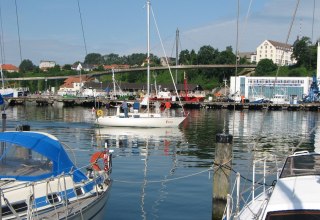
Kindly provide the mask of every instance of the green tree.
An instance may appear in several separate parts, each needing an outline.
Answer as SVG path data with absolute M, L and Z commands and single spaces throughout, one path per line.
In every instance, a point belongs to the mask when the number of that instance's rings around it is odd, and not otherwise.
M 110 53 L 112 54 L 104 55 L 104 57 L 103 55 L 104 63 L 108 65 L 115 64 L 124 64 L 122 63 L 121 63 L 121 59 L 118 54 Z
M 146 57 L 147 55 L 143 53 L 134 53 L 126 57 L 126 64 L 130 65 L 131 66 L 139 66 L 139 67 L 143 64 L 146 59 Z
M 23 60 L 19 66 L 20 72 L 25 73 L 29 71 L 33 71 L 35 67 L 31 60 L 27 59 Z
M 104 60 L 101 54 L 97 53 L 89 53 L 91 54 L 87 54 L 84 61 L 85 64 L 97 65 L 101 65 L 104 64 Z
M 191 63 L 191 56 L 189 51 L 187 50 L 182 50 L 179 55 L 179 64 L 186 65 L 190 65 Z
M 312 56 L 311 49 L 311 43 L 310 38 L 306 37 L 302 37 L 301 39 L 298 39 L 294 42 L 293 47 L 293 52 L 292 56 L 297 60 L 297 66 L 304 66 L 308 68 L 311 68 L 311 54 Z
M 198 56 L 194 50 L 192 49 L 190 53 L 190 62 L 191 60 L 190 64 L 193 65 L 197 65 L 198 63 Z
M 236 59 L 236 57 L 232 50 L 232 47 L 230 46 L 226 48 L 227 49 L 219 53 L 218 54 L 218 55 L 215 62 L 219 64 L 234 64 Z
M 199 64 L 214 64 L 219 53 L 219 51 L 210 46 L 203 46 L 199 49 L 197 59 Z
M 256 75 L 262 76 L 266 75 L 271 72 L 276 70 L 277 69 L 277 65 L 273 63 L 274 62 L 270 59 L 263 59 L 259 61 L 256 68 Z
M 70 64 L 66 64 L 61 68 L 64 70 L 71 70 L 71 66 L 72 67 Z

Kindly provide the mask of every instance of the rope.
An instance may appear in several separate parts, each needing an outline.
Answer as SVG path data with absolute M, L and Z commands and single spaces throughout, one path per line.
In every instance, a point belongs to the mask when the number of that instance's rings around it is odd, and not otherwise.
M 19 21 L 18 12 L 17 1 L 15 0 L 15 4 L 16 16 L 17 28 L 18 34 L 19 48 L 20 58 L 20 62 L 22 62 L 22 58 L 21 45 L 20 34 Z
M 4 64 L 6 59 L 5 60 L 5 55 L 4 40 L 3 28 L 2 17 L 2 10 L 1 1 L 0 4 L 0 43 L 1 59 L 1 63 Z
M 84 31 L 82 17 L 82 13 L 81 12 L 79 0 L 77 0 L 78 5 L 78 9 L 81 23 L 82 34 L 84 43 L 85 50 L 86 56 L 87 54 L 87 49 L 85 36 Z
M 205 172 L 207 172 L 213 169 L 211 168 L 207 168 L 209 169 L 203 170 L 199 172 L 194 173 L 179 177 L 175 178 L 172 178 L 160 180 L 147 181 L 147 183 L 156 183 L 169 182 L 182 179 L 188 178 L 194 176 L 199 175 Z M 113 181 L 118 182 L 124 183 L 141 184 L 146 182 L 145 180 L 143 181 L 129 181 L 113 179 Z
M 225 168 L 235 173 L 239 173 L 241 178 L 247 181 L 252 183 L 253 181 L 250 179 L 242 175 L 238 172 L 232 168 L 228 165 L 224 164 L 220 164 L 213 162 L 214 165 L 218 166 L 218 169 L 223 168 Z M 254 183 L 259 185 L 272 186 L 273 186 L 273 184 L 269 185 L 271 184 L 265 184 L 255 181 Z
M 214 165 L 218 167 L 214 169 L 212 165 L 210 168 L 197 172 L 183 176 L 179 177 L 159 180 L 151 180 L 146 182 L 149 183 L 156 183 L 169 182 L 187 178 L 202 174 L 202 173 L 210 171 L 213 171 L 214 174 L 218 169 L 224 168 L 229 170 L 235 173 L 240 173 L 238 172 L 226 164 L 227 162 L 223 164 L 220 164 L 213 162 L 213 166 Z M 144 181 L 130 181 L 117 179 L 113 179 L 113 181 L 117 182 L 135 184 L 140 184 L 145 183 L 145 179 Z M 260 182 L 255 181 L 254 183 L 258 185 L 273 186 L 273 184 L 264 184 Z M 254 182 L 252 180 L 240 174 L 240 177 L 250 182 Z

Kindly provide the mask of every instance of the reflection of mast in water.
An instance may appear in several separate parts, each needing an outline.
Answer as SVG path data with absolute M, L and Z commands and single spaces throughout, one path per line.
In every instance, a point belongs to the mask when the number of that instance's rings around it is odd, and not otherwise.
M 160 194 L 159 199 L 156 200 L 154 205 L 152 207 L 154 216 L 157 217 L 159 217 L 154 214 L 158 211 L 157 207 L 161 204 L 159 203 L 163 202 L 166 197 L 167 197 L 168 193 L 166 190 L 167 187 L 166 184 L 169 178 L 170 177 L 174 174 L 177 166 L 177 154 L 176 147 L 174 147 L 174 149 L 172 152 L 172 159 L 173 163 L 169 173 L 170 174 L 165 176 L 163 181 L 161 181 L 161 187 L 159 190 Z M 164 150 L 165 156 L 169 156 L 170 154 L 170 146 L 171 142 L 166 139 L 164 141 Z M 175 144 L 174 146 L 176 146 Z
M 147 138 L 146 140 L 146 144 L 145 148 L 141 148 L 141 155 L 144 156 L 145 156 L 145 158 L 141 160 L 144 160 L 144 177 L 142 186 L 141 197 L 141 215 L 143 219 L 146 219 L 146 214 L 147 214 L 144 208 L 146 194 L 147 178 L 147 174 L 148 152 L 149 154 L 148 149 L 149 140 Z M 142 151 L 145 150 L 145 152 Z

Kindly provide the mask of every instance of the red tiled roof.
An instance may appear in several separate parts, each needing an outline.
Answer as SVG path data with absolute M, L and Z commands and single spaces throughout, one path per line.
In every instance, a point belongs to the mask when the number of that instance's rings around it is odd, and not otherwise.
M 76 77 L 70 77 L 65 80 L 63 85 L 61 85 L 61 87 L 68 88 L 73 88 L 73 84 L 76 83 L 80 83 L 80 77 L 78 76 L 74 76 Z M 85 76 L 81 76 L 81 82 L 85 82 L 93 80 L 89 77 L 84 75 Z
M 11 64 L 2 64 L 1 66 L 3 70 L 10 71 L 19 71 L 19 68 Z

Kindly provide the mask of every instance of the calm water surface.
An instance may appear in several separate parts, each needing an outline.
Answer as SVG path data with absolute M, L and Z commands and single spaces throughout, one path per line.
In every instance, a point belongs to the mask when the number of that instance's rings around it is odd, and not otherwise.
M 240 172 L 247 172 L 252 158 L 261 158 L 275 153 L 279 158 L 283 158 L 290 150 L 301 142 L 300 149 L 314 150 L 319 147 L 318 112 L 302 112 L 275 111 L 265 113 L 261 111 L 243 111 L 211 110 L 203 109 L 190 111 L 190 116 L 179 129 L 167 128 L 162 129 L 156 128 L 145 129 L 131 128 L 98 128 L 93 125 L 93 117 L 90 109 L 81 107 L 65 108 L 58 104 L 53 106 L 41 107 L 29 103 L 25 106 L 10 107 L 6 110 L 7 118 L 7 129 L 11 130 L 22 124 L 30 124 L 32 130 L 45 131 L 54 135 L 73 149 L 77 166 L 84 166 L 88 164 L 90 156 L 94 151 L 98 151 L 107 143 L 114 151 L 112 180 L 114 180 L 110 197 L 104 211 L 104 219 L 212 219 L 212 191 L 213 183 L 211 167 L 215 156 L 216 140 L 216 134 L 226 132 L 233 135 L 234 141 L 232 145 L 233 158 L 232 163 L 233 169 Z M 73 153 L 69 152 L 72 158 Z

